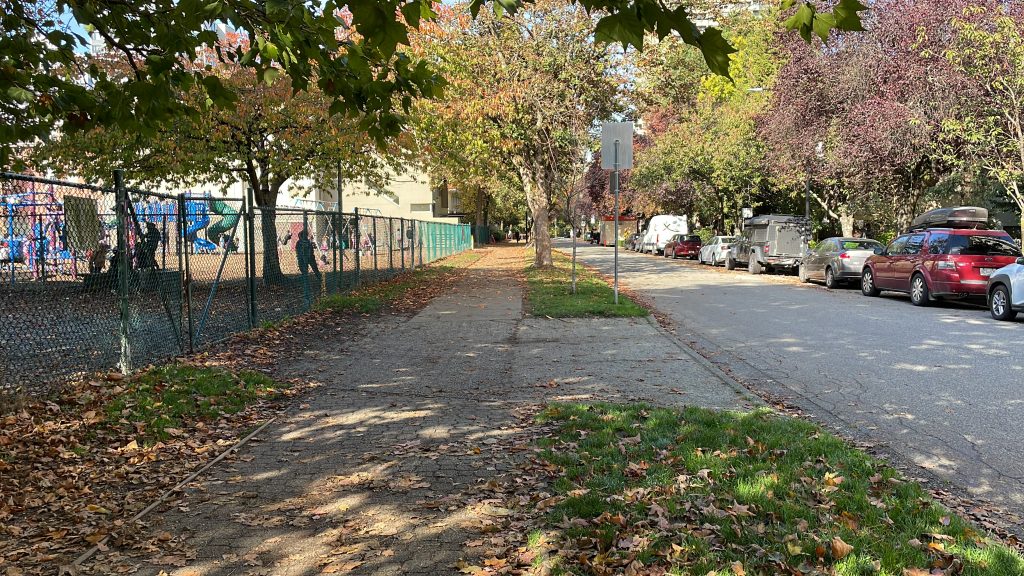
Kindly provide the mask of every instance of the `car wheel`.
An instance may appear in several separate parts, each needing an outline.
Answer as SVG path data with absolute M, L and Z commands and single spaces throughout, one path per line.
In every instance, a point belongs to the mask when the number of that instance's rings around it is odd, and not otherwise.
M 825 284 L 826 288 L 830 289 L 834 289 L 838 288 L 838 283 L 835 277 L 834 271 L 831 267 L 827 267 L 825 273 Z
M 1003 285 L 1000 284 L 995 287 L 992 292 L 989 299 L 989 306 L 992 317 L 997 320 L 1004 321 L 1012 320 L 1017 316 L 1017 312 L 1012 309 L 1011 302 L 1008 289 Z
M 801 264 L 798 269 L 798 273 L 799 279 L 801 283 L 808 283 L 809 281 L 805 268 L 803 264 Z
M 712 257 L 710 264 L 712 267 L 716 267 L 720 264 L 719 263 L 717 259 L 717 256 L 713 254 Z
M 911 302 L 916 306 L 927 306 L 930 302 L 930 296 L 928 286 L 922 274 L 915 274 L 911 280 Z
M 727 256 L 725 262 L 725 266 L 726 270 L 730 270 L 731 271 L 735 269 L 736 265 L 735 261 L 731 256 Z
M 880 294 L 880 290 L 875 286 L 874 281 L 873 273 L 870 268 L 866 268 L 862 273 L 862 280 L 861 284 L 862 292 L 865 296 L 876 297 Z
M 755 254 L 751 254 L 748 263 L 748 270 L 750 274 L 756 275 L 761 274 L 763 270 L 761 264 L 757 260 Z

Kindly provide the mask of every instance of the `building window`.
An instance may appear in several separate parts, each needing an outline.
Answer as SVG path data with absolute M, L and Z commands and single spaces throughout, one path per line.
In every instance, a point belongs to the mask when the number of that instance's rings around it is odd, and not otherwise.
M 432 203 L 414 203 L 410 205 L 410 211 L 415 212 L 428 212 L 432 211 Z

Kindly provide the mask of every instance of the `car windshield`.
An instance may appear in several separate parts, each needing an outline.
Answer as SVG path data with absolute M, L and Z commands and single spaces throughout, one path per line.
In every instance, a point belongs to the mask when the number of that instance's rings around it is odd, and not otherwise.
M 1020 256 L 1021 252 L 1013 242 L 1007 237 L 1001 237 L 985 235 L 951 235 L 948 241 L 946 254 L 955 255 L 998 256 Z
M 880 242 L 869 240 L 844 240 L 839 242 L 843 250 L 871 250 L 877 252 L 881 251 L 884 248 Z
M 721 243 L 730 243 L 734 241 L 736 237 L 721 237 L 720 240 Z
M 699 242 L 701 237 L 694 235 L 690 236 L 687 236 L 685 240 L 689 242 Z

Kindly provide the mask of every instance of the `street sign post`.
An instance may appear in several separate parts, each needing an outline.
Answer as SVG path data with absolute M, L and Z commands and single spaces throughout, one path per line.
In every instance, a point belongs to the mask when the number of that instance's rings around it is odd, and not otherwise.
M 633 122 L 604 122 L 602 126 L 602 169 L 612 169 L 611 186 L 614 197 L 614 234 L 613 238 L 614 254 L 614 303 L 618 306 L 619 296 L 618 263 L 619 224 L 619 169 L 631 169 L 633 165 Z

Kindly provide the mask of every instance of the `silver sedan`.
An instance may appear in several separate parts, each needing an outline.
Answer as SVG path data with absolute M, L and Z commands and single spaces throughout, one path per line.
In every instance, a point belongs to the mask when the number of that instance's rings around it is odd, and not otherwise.
M 717 266 L 725 261 L 725 256 L 728 252 L 735 238 L 731 236 L 714 236 L 705 244 L 701 248 L 698 254 L 698 261 L 703 264 L 710 264 L 713 266 Z
M 848 281 L 855 281 L 860 279 L 864 263 L 868 257 L 884 250 L 884 246 L 880 242 L 871 239 L 834 237 L 823 240 L 804 257 L 799 268 L 799 274 L 801 282 L 808 282 L 812 280 L 823 280 L 827 288 L 832 289 Z

